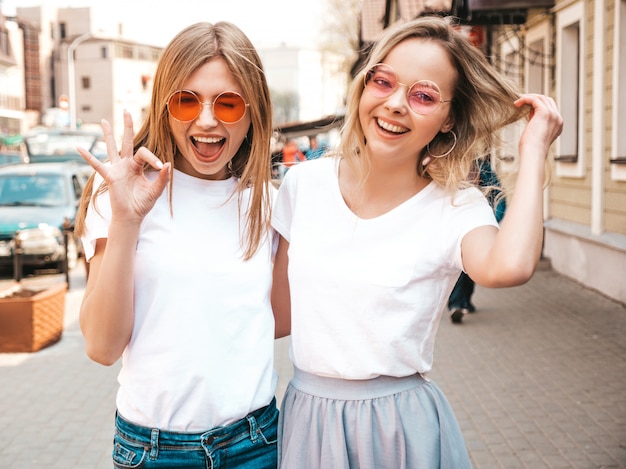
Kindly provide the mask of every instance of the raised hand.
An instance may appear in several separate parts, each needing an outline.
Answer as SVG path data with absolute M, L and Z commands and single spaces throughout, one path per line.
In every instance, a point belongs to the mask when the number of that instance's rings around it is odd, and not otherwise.
M 133 123 L 130 114 L 124 111 L 124 130 L 121 151 L 118 153 L 111 126 L 105 119 L 102 123 L 109 162 L 104 164 L 84 148 L 78 148 L 79 153 L 102 177 L 106 183 L 108 188 L 112 211 L 112 216 L 115 221 L 129 223 L 141 223 L 146 214 L 150 211 L 168 183 L 170 175 L 170 163 L 163 164 L 153 153 L 143 147 L 133 154 Z M 148 180 L 144 173 L 145 163 L 159 171 L 158 177 L 152 181 Z
M 523 132 L 519 142 L 521 154 L 529 150 L 534 150 L 544 158 L 547 156 L 549 147 L 556 139 L 561 134 L 563 126 L 563 120 L 561 115 L 554 100 L 550 97 L 538 94 L 525 94 L 513 103 L 517 106 L 529 105 L 532 108 L 529 115 L 529 120 Z

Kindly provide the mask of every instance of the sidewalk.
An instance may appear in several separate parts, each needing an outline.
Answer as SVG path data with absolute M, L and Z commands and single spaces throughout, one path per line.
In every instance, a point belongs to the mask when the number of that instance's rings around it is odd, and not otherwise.
M 475 468 L 626 468 L 626 308 L 545 268 L 538 271 L 527 285 L 511 289 L 489 290 L 478 287 L 474 299 L 479 312 L 465 317 L 462 325 L 451 324 L 447 315 L 442 321 L 438 335 L 434 368 L 430 375 L 446 393 L 460 421 Z M 118 364 L 108 368 L 90 362 L 85 355 L 76 316 L 85 284 L 80 265 L 72 278 L 66 301 L 66 326 L 63 338 L 59 343 L 34 354 L 0 354 L 0 465 L 1 469 L 112 468 L 110 457 Z M 287 352 L 288 338 L 276 342 L 277 368 L 281 374 L 278 393 L 281 398 L 291 372 Z

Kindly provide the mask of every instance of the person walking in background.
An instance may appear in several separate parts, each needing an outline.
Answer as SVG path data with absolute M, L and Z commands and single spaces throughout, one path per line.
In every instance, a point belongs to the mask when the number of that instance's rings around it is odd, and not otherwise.
M 318 140 L 317 136 L 309 136 L 309 149 L 305 153 L 306 160 L 310 160 L 319 158 L 325 153 L 326 149 L 320 146 Z
M 478 186 L 484 188 L 486 193 L 487 198 L 494 211 L 496 217 L 496 221 L 500 223 L 506 210 L 506 200 L 501 189 L 501 184 L 495 172 L 492 168 L 488 157 L 476 161 L 477 169 L 473 170 L 469 178 L 478 179 Z M 462 323 L 463 318 L 466 314 L 476 312 L 476 308 L 471 300 L 475 289 L 475 283 L 465 272 L 461 272 L 459 277 L 448 300 L 448 308 L 450 312 L 451 321 L 454 323 Z
M 280 187 L 271 222 L 281 236 L 275 261 L 272 297 L 278 337 L 291 333 L 290 352 L 295 372 L 282 401 L 279 429 L 279 467 L 288 469 L 349 468 L 429 468 L 460 469 L 472 466 L 455 414 L 438 386 L 426 376 L 432 366 L 435 335 L 450 293 L 460 272 L 465 270 L 478 284 L 493 288 L 519 285 L 529 280 L 538 261 L 542 243 L 542 198 L 545 160 L 551 145 L 562 130 L 562 119 L 552 98 L 535 94 L 519 94 L 444 17 L 426 17 L 390 26 L 371 50 L 366 63 L 351 84 L 338 154 L 292 167 Z M 526 116 L 529 120 L 519 142 L 520 161 L 516 187 L 500 230 L 485 195 L 466 178 L 475 161 L 496 145 L 499 129 Z
M 282 150 L 282 162 L 285 168 L 285 172 L 294 165 L 300 162 L 306 161 L 306 157 L 299 148 L 296 139 L 288 139 L 285 144 Z
M 164 50 L 155 75 L 151 104 L 144 123 L 134 139 L 131 116 L 125 112 L 123 142 L 118 153 L 109 123 L 103 122 L 110 162 L 105 165 L 83 148 L 79 152 L 96 170 L 82 201 L 77 227 L 91 268 L 79 317 L 88 356 L 100 364 L 111 365 L 121 357 L 113 456 L 114 467 L 171 468 L 275 468 L 277 461 L 276 445 L 278 412 L 274 398 L 277 380 L 273 367 L 274 322 L 269 298 L 275 237 L 269 223 L 274 190 L 270 183 L 271 100 L 260 57 L 244 33 L 232 23 L 196 23 L 179 32 Z

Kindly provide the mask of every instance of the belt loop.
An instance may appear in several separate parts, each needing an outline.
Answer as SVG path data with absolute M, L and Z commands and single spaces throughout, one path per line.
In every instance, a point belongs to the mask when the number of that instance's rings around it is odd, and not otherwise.
M 257 441 L 258 437 L 258 428 L 256 418 L 251 414 L 250 414 L 245 417 L 248 421 L 250 429 L 250 434 L 251 440 L 254 444 Z
M 151 440 L 150 459 L 152 460 L 156 460 L 158 456 L 159 447 L 158 445 L 159 433 L 159 429 L 152 429 L 151 432 Z

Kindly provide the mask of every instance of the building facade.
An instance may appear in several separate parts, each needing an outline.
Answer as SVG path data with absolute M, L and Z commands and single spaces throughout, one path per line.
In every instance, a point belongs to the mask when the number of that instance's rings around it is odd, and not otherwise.
M 142 122 L 151 97 L 152 81 L 162 48 L 125 39 L 126 26 L 111 9 L 100 3 L 90 7 L 58 8 L 42 2 L 42 6 L 17 8 L 15 21 L 19 24 L 22 38 L 30 37 L 37 50 L 32 56 L 32 65 L 24 77 L 24 67 L 13 67 L 22 70 L 22 76 L 16 78 L 16 83 L 24 82 L 29 91 L 15 107 L 24 110 L 24 99 L 33 101 L 29 108 L 35 112 L 33 118 L 22 124 L 22 132 L 40 124 L 46 126 L 65 126 L 98 125 L 103 117 L 112 124 L 116 136 L 121 136 L 123 129 L 123 109 L 130 112 L 136 127 Z M 275 106 L 274 125 L 279 126 L 288 122 L 311 121 L 342 112 L 347 83 L 345 74 L 341 68 L 343 56 L 314 48 L 281 44 L 275 47 L 259 48 Z M 22 45 L 16 39 L 13 50 L 22 51 Z
M 150 99 L 153 77 L 162 48 L 129 41 L 123 38 L 123 25 L 114 21 L 99 8 L 54 8 L 44 5 L 39 7 L 17 8 L 17 21 L 26 28 L 39 30 L 39 81 L 41 85 L 41 103 L 39 123 L 45 126 L 63 126 L 74 127 L 98 125 L 103 118 L 111 122 L 115 136 L 123 134 L 123 110 L 128 110 L 137 126 L 142 122 Z M 30 72 L 26 78 L 26 86 L 32 86 L 37 73 Z
M 564 118 L 564 132 L 555 143 L 551 160 L 551 182 L 545 191 L 545 226 L 544 256 L 549 258 L 555 270 L 622 303 L 626 303 L 626 149 L 626 23 L 626 0 L 558 0 L 550 9 L 530 11 L 524 24 L 509 28 L 499 28 L 494 36 L 493 48 L 499 67 L 517 80 L 525 91 L 549 94 L 554 97 Z
M 24 85 L 24 36 L 20 31 L 16 23 L 0 17 L 0 133 L 2 146 L 7 146 L 4 141 L 8 143 L 13 135 L 20 135 L 24 130 L 26 102 Z

